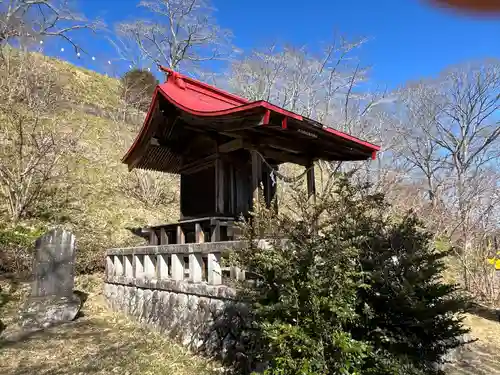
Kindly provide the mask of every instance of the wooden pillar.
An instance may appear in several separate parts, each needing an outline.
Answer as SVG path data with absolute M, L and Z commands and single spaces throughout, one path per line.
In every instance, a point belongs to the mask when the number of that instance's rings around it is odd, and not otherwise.
M 254 211 L 258 209 L 259 198 L 260 192 L 261 168 L 261 158 L 257 151 L 253 150 L 251 152 L 252 180 L 252 193 L 253 201 L 256 206 L 252 207 Z
M 205 241 L 205 235 L 202 227 L 200 223 L 196 223 L 195 226 L 195 242 L 198 243 L 204 243 Z
M 167 245 L 168 243 L 168 236 L 166 232 L 165 228 L 160 228 L 160 242 L 159 240 L 160 245 Z
M 149 245 L 158 245 L 158 237 L 155 230 L 153 229 L 149 229 Z
M 216 160 L 215 165 L 215 184 L 216 184 L 215 188 L 216 194 L 215 201 L 216 212 L 220 214 L 225 214 L 225 187 L 224 164 L 219 155 Z
M 229 189 L 228 193 L 229 199 L 229 212 L 232 216 L 236 213 L 237 207 L 237 198 L 235 188 L 236 179 L 236 175 L 234 165 L 230 164 L 229 163 L 228 169 L 229 179 L 228 177 L 229 182 L 228 189 Z
M 307 175 L 307 187 L 308 199 L 310 203 L 315 204 L 316 202 L 316 193 L 315 178 L 314 167 L 314 163 L 312 160 L 306 168 L 308 168 Z
M 181 226 L 177 226 L 177 239 L 176 243 L 179 244 L 184 244 L 185 242 L 185 235 L 183 230 Z
M 213 242 L 219 242 L 221 239 L 221 229 L 220 222 L 217 220 L 216 224 L 211 227 L 211 237 L 210 241 Z
M 273 205 L 273 208 L 276 212 L 278 208 L 277 205 L 277 201 L 275 200 L 277 191 L 277 185 L 278 177 L 274 171 L 278 171 L 279 167 L 276 163 L 272 163 L 270 168 L 266 166 L 266 182 L 267 186 L 266 191 L 267 189 L 266 203 L 268 208 L 271 208 L 271 205 Z M 270 175 L 273 174 L 273 177 Z

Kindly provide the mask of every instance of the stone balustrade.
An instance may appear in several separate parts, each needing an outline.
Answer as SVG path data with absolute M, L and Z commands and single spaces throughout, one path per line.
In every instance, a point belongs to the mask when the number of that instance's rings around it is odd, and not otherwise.
M 229 284 L 231 279 L 244 279 L 247 274 L 236 267 L 221 267 L 221 258 L 225 252 L 240 250 L 245 244 L 240 241 L 176 244 L 111 249 L 106 252 L 106 282 L 104 288 L 104 296 L 112 309 L 126 314 L 192 348 L 198 348 L 209 341 L 213 347 L 220 345 L 225 339 L 219 328 L 215 330 L 214 325 L 222 312 L 235 301 L 235 291 Z
M 224 252 L 236 250 L 244 245 L 242 241 L 231 241 L 229 242 L 219 242 L 165 245 L 109 249 L 106 254 L 106 273 L 108 282 L 127 285 L 138 284 L 146 288 L 164 288 L 177 290 L 184 284 L 204 284 L 210 286 L 218 286 L 223 284 L 223 271 L 229 271 L 230 277 L 238 279 L 245 274 L 235 267 L 221 268 L 221 257 Z

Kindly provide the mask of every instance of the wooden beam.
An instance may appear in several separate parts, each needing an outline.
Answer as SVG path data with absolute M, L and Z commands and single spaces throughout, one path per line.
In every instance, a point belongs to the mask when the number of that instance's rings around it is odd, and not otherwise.
M 150 244 L 153 245 L 158 245 L 158 238 L 157 234 L 155 230 L 151 230 L 150 235 Z
M 229 213 L 233 215 L 236 213 L 236 201 L 235 180 L 235 175 L 236 177 L 234 164 L 229 164 L 228 168 L 229 170 L 229 184 L 228 189 L 229 189 L 228 193 L 229 199 Z
M 274 145 L 279 148 L 278 144 L 275 144 L 272 140 L 268 142 L 266 146 L 261 146 L 255 147 L 248 141 L 242 138 L 240 138 L 228 142 L 220 146 L 218 151 L 222 153 L 234 151 L 238 149 L 242 149 L 251 150 L 257 148 L 267 157 L 284 162 L 289 162 L 304 166 L 307 166 L 309 162 L 309 158 L 307 158 L 299 154 L 295 154 L 290 152 L 282 151 L 270 147 Z
M 197 170 L 201 169 L 204 167 L 214 163 L 214 162 L 217 158 L 217 154 L 212 154 L 200 159 L 196 160 L 190 163 L 188 163 L 184 165 L 180 168 L 178 173 L 181 174 L 187 174 L 192 173 Z
M 225 132 L 230 133 L 236 131 L 246 130 L 258 127 L 264 125 L 269 125 L 271 111 L 266 110 L 262 113 L 256 113 L 247 117 L 241 117 L 237 119 L 236 118 L 224 124 L 220 123 L 218 124 L 214 124 L 214 129 L 216 129 L 218 133 Z
M 218 151 L 221 153 L 228 153 L 240 149 L 244 148 L 244 143 L 243 139 L 239 138 L 233 140 L 218 146 Z
M 164 245 L 168 244 L 168 237 L 165 228 L 160 228 L 160 245 Z
M 224 164 L 220 157 L 218 157 L 215 162 L 215 185 L 216 183 L 215 190 L 216 195 L 215 198 L 215 205 L 217 213 L 224 214 L 225 208 L 225 188 Z
M 204 243 L 205 241 L 205 235 L 202 227 L 200 223 L 196 223 L 195 226 L 195 242 L 198 243 Z
M 219 221 L 217 221 L 217 222 L 211 229 L 211 242 L 219 242 L 221 239 L 221 226 Z
M 177 239 L 176 243 L 179 244 L 184 244 L 185 242 L 185 235 L 183 230 L 181 226 L 179 224 L 177 227 Z
M 308 153 L 309 151 L 305 147 L 312 139 L 304 136 L 299 139 L 292 139 L 278 133 L 271 136 L 265 132 L 263 127 L 258 127 L 253 129 L 253 132 L 258 134 L 262 141 L 257 142 L 260 144 L 273 145 L 277 147 L 281 147 L 293 150 L 299 153 Z M 352 152 L 348 149 L 344 147 L 341 153 L 331 148 L 331 144 L 324 141 L 319 137 L 310 147 L 316 148 L 316 147 L 320 148 L 325 155 L 335 160 L 349 160 L 353 159 Z M 310 151 L 316 151 L 315 149 Z
M 265 156 L 280 162 L 289 162 L 300 165 L 304 166 L 308 165 L 309 161 L 306 157 L 302 157 L 301 155 L 296 155 L 288 153 L 267 147 L 260 148 L 262 152 Z

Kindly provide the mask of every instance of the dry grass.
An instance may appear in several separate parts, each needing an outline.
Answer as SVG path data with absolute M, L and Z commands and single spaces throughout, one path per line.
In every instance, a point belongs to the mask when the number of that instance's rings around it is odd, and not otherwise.
M 84 306 L 84 316 L 69 324 L 49 329 L 15 342 L 0 343 L 0 374 L 5 375 L 38 374 L 120 374 L 191 375 L 213 373 L 213 364 L 207 360 L 194 355 L 155 332 L 148 331 L 120 314 L 111 313 L 106 307 L 101 292 L 102 279 L 95 276 L 78 277 L 77 288 L 90 294 Z M 9 306 L 10 313 L 14 311 L 20 301 L 19 298 Z
M 0 374 L 5 375 L 38 374 L 152 374 L 167 375 L 213 374 L 217 364 L 195 355 L 157 333 L 144 328 L 134 321 L 120 314 L 111 312 L 107 309 L 101 292 L 102 284 L 102 276 L 81 276 L 77 278 L 77 289 L 90 293 L 83 310 L 84 316 L 72 323 L 63 326 L 52 328 L 14 343 L 0 344 Z M 446 371 L 447 375 L 489 375 L 500 374 L 500 323 L 473 315 L 468 315 L 465 322 L 472 328 L 472 336 L 479 340 L 467 346 L 462 352 L 457 363 L 450 365 Z M 0 314 L 5 317 L 4 322 L 9 324 L 29 290 L 24 286 L 14 295 L 15 299 Z
M 478 339 L 477 341 L 468 345 L 463 349 L 458 361 L 448 367 L 447 375 L 489 375 L 500 374 L 500 323 L 495 321 L 490 320 L 474 315 L 468 315 L 465 322 L 471 329 L 471 333 L 474 338 Z

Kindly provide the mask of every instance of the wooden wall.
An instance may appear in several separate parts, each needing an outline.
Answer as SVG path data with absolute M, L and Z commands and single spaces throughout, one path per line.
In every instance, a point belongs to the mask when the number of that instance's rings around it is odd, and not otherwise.
M 250 158 L 251 152 L 243 150 L 232 155 L 226 154 L 217 158 L 209 167 L 190 174 L 181 174 L 181 219 L 211 216 L 237 216 L 248 213 L 251 209 L 254 195 L 255 184 L 262 185 L 268 207 L 276 193 L 276 185 L 273 185 L 270 175 L 271 170 L 266 165 L 262 163 L 260 158 Z M 252 167 L 252 161 L 259 164 Z M 269 162 L 273 167 L 277 166 Z

